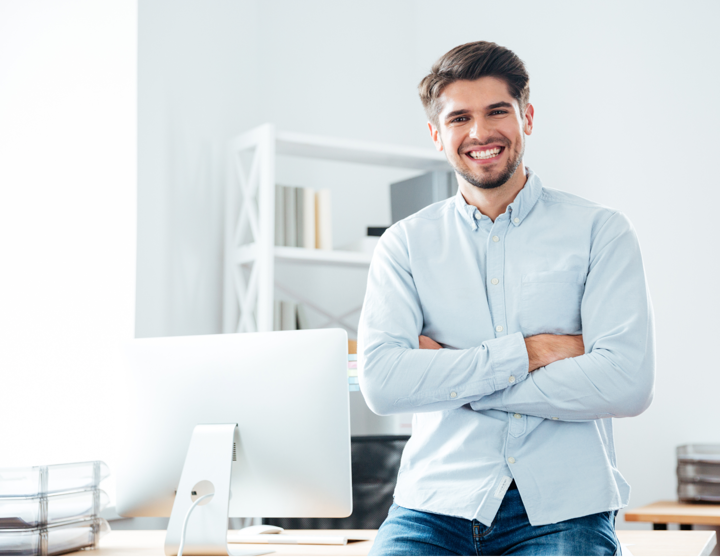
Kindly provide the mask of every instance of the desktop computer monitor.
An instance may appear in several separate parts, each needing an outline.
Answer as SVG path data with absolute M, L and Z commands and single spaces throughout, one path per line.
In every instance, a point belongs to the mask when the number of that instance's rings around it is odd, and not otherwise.
M 229 517 L 348 517 L 352 511 L 349 406 L 347 370 L 347 334 L 341 329 L 293 331 L 136 339 L 127 346 L 125 356 L 129 394 L 123 421 L 126 426 L 123 455 L 117 471 L 117 512 L 126 517 L 170 516 L 193 431 L 198 424 L 238 424 L 239 440 L 231 466 Z

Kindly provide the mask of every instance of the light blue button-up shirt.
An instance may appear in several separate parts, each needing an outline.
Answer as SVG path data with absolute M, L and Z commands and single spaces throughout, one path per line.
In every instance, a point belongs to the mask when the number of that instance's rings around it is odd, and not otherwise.
M 654 346 L 653 315 L 636 233 L 623 214 L 567 193 L 543 187 L 538 177 L 529 170 L 529 179 L 509 208 L 493 222 L 465 201 L 461 194 L 430 206 L 390 227 L 383 235 L 373 257 L 359 331 L 359 375 L 361 389 L 370 408 L 378 414 L 414 413 L 412 435 L 403 454 L 395 495 L 396 504 L 412 509 L 471 519 L 491 525 L 511 478 L 515 479 L 532 525 L 547 524 L 627 506 L 630 488 L 616 467 L 612 418 L 634 416 L 644 411 L 651 403 L 654 381 Z M 530 374 L 524 337 L 541 334 L 583 334 L 585 355 L 555 362 Z M 419 334 L 427 335 L 445 347 L 439 350 L 419 350 Z

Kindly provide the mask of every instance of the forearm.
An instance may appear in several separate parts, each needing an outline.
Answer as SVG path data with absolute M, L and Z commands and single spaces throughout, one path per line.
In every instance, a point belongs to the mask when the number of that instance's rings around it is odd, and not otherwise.
M 382 415 L 412 412 L 425 412 L 454 409 L 520 382 L 528 376 L 528 361 L 522 335 L 517 334 L 489 340 L 478 347 L 462 350 L 425 350 L 417 348 L 417 341 L 410 349 L 407 342 L 392 341 L 384 333 L 366 333 L 360 336 L 359 376 L 361 389 L 370 408 L 376 413 Z
M 525 338 L 525 343 L 528 355 L 529 367 L 530 372 L 547 366 L 559 360 L 581 356 L 585 353 L 582 335 L 566 335 L 541 334 Z
M 614 350 L 599 347 L 584 355 L 555 362 L 532 373 L 527 380 L 500 393 L 495 393 L 472 403 L 471 407 L 476 410 L 494 409 L 558 420 L 593 420 L 598 418 L 635 416 L 643 412 L 649 405 L 652 399 L 654 380 L 654 339 L 650 322 L 643 343 L 634 347 L 619 347 Z

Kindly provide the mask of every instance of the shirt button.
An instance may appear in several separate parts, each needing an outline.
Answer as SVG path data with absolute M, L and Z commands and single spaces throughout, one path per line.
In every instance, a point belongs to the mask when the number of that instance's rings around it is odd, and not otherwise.
M 515 224 L 518 224 L 520 222 L 519 218 L 514 218 L 514 220 L 513 220 Z
M 508 463 L 513 464 L 514 464 L 516 460 L 515 459 L 514 457 L 509 457 L 508 459 Z
M 493 285 L 497 285 L 499 282 L 500 281 L 496 278 L 493 278 L 491 281 L 491 282 Z
M 502 332 L 503 331 L 503 327 L 502 325 L 498 325 L 496 328 L 497 333 L 498 332 Z
M 500 240 L 498 236 L 493 236 L 492 239 L 494 242 L 498 242 Z
M 559 420 L 558 417 L 552 417 L 552 420 Z
M 515 378 L 512 374 L 508 379 L 508 382 L 512 384 L 513 383 L 515 382 Z
M 450 397 L 452 398 L 456 398 L 457 397 L 457 393 L 454 391 L 450 393 Z
M 475 218 L 479 220 L 482 218 L 482 214 L 478 211 L 476 211 L 475 214 Z
M 521 416 L 523 415 L 516 413 L 513 415 L 515 419 L 519 419 L 523 417 Z

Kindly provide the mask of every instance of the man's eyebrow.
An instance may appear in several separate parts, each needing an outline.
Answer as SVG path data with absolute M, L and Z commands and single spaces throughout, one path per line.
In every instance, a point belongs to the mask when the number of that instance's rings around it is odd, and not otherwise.
M 491 110 L 499 108 L 513 108 L 513 104 L 506 102 L 499 102 L 487 106 L 485 110 Z

